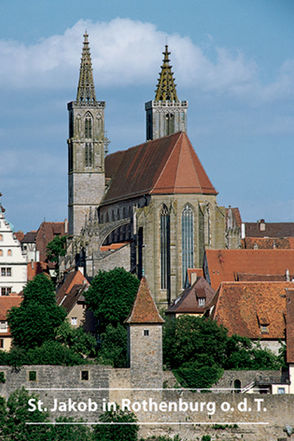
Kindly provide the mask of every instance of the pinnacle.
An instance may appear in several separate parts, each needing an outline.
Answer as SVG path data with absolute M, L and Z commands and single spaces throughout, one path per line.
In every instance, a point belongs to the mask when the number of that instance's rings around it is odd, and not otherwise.
M 173 77 L 173 73 L 171 69 L 173 67 L 168 63 L 170 62 L 169 57 L 170 53 L 168 50 L 168 45 L 165 45 L 165 50 L 163 53 L 164 57 L 163 59 L 163 63 L 161 67 L 161 71 L 157 86 L 156 92 L 155 101 L 178 101 L 176 90 L 176 85 Z
M 79 83 L 78 86 L 76 102 L 80 104 L 90 104 L 96 102 L 95 89 L 93 77 L 91 56 L 90 51 L 87 31 L 85 31 L 83 45 L 80 69 Z

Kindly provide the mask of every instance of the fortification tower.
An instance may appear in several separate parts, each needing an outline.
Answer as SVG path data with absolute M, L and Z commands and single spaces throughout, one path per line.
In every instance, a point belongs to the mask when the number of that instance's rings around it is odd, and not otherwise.
M 136 298 L 130 315 L 125 322 L 128 326 L 128 350 L 129 364 L 131 371 L 131 375 L 132 383 L 139 387 L 151 387 L 162 388 L 162 326 L 164 322 L 159 313 L 151 294 L 145 277 L 142 277 Z
M 187 132 L 187 115 L 188 101 L 180 101 L 177 96 L 176 86 L 170 64 L 168 46 L 166 45 L 163 53 L 164 57 L 160 75 L 158 81 L 157 88 L 155 92 L 155 99 L 146 103 L 145 102 L 146 118 L 146 141 L 155 139 L 181 131 Z
M 68 202 L 69 234 L 74 235 L 78 235 L 85 222 L 85 217 L 98 206 L 103 196 L 105 188 L 104 156 L 105 152 L 104 121 L 104 115 L 105 101 L 96 101 L 95 89 L 93 77 L 91 57 L 87 33 L 84 33 L 84 38 L 80 68 L 79 80 L 76 100 L 72 102 L 68 103 L 69 119 L 68 158 Z

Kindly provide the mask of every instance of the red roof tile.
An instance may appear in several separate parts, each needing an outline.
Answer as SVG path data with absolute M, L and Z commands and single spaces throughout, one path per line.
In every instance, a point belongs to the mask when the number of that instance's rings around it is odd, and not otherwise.
M 228 329 L 230 335 L 236 334 L 253 339 L 285 339 L 286 294 L 286 289 L 292 287 L 294 282 L 223 282 L 217 294 L 216 304 L 212 314 L 212 318 Z M 261 325 L 268 325 L 268 332 L 261 332 Z
M 194 193 L 205 194 L 217 194 L 193 148 L 185 132 L 179 132 L 172 135 L 146 142 L 146 143 L 113 154 L 106 157 L 105 162 L 105 167 L 106 177 L 111 179 L 111 183 L 102 203 L 104 205 L 123 199 L 135 197 L 146 194 L 170 194 L 177 193 L 190 194 Z
M 76 271 L 72 271 L 68 273 L 65 274 L 63 282 L 58 286 L 57 291 L 57 303 L 60 304 L 63 300 L 65 296 L 69 294 L 75 285 L 89 285 L 89 283 L 85 276 L 81 273 L 82 272 L 78 270 Z
M 293 249 L 294 247 L 294 238 L 267 238 L 251 237 L 247 237 L 241 240 L 242 248 L 247 249 Z
M 160 315 L 151 294 L 145 277 L 142 277 L 137 294 L 132 310 L 129 316 L 125 321 L 125 323 L 132 324 L 145 324 L 143 323 L 161 324 L 165 322 Z
M 202 268 L 188 268 L 187 271 L 188 280 L 190 285 L 191 285 L 192 278 L 192 274 L 196 274 L 197 278 L 199 277 L 203 277 L 204 276 Z
M 48 263 L 44 262 L 29 262 L 27 266 L 27 271 L 28 281 L 30 281 L 38 274 L 44 273 L 48 273 Z
M 15 306 L 15 307 L 19 307 L 23 299 L 23 297 L 18 295 L 11 295 L 7 296 L 0 296 L 0 320 L 2 321 L 6 321 L 7 319 L 7 314 L 10 309 Z
M 122 242 L 120 243 L 113 243 L 109 245 L 104 245 L 100 247 L 101 252 L 102 251 L 105 251 L 116 250 L 121 248 L 127 244 L 129 244 L 129 242 Z
M 276 249 L 264 250 L 258 250 L 238 249 L 232 250 L 222 249 L 220 250 L 206 250 L 207 267 L 212 288 L 216 291 L 221 282 L 226 281 L 233 281 L 237 280 L 238 273 L 243 273 L 261 275 L 285 275 L 287 268 L 291 274 L 294 274 L 294 250 L 280 250 Z M 207 272 L 205 272 L 206 277 L 207 279 Z
M 62 236 L 65 235 L 65 222 L 42 222 L 37 232 L 36 239 L 36 247 L 40 254 L 40 261 L 47 261 L 47 253 L 46 248 L 49 242 L 53 240 L 56 235 Z
M 215 292 L 204 278 L 200 277 L 192 286 L 184 290 L 181 294 L 169 307 L 166 312 L 167 314 L 194 313 L 204 313 L 208 306 L 209 306 L 215 295 Z M 198 301 L 200 297 L 205 299 L 205 304 L 203 307 L 199 307 Z
M 290 363 L 294 363 L 294 289 L 288 289 L 286 292 L 287 304 L 286 325 L 286 333 L 287 353 L 287 362 Z

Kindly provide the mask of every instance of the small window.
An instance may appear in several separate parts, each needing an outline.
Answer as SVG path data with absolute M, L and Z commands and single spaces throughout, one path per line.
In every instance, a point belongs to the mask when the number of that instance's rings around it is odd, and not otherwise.
M 236 393 L 240 393 L 241 391 L 241 381 L 238 379 L 237 378 L 234 382 L 234 392 Z
M 10 249 L 8 249 L 7 255 L 10 256 L 12 256 L 12 250 Z
M 4 339 L 0 339 L 0 348 L 3 349 L 4 347 Z
M 86 381 L 90 380 L 89 379 L 89 371 L 85 370 L 81 371 L 81 380 Z
M 144 330 L 143 335 L 145 336 L 149 336 L 149 330 Z
M 37 377 L 37 372 L 35 371 L 29 371 L 29 381 L 36 381 Z
M 4 235 L 0 234 L 0 241 L 3 241 L 3 236 Z
M 269 325 L 260 325 L 260 329 L 261 333 L 269 333 L 268 326 Z
M 198 298 L 198 306 L 201 307 L 205 306 L 205 297 L 200 297 L 202 298 Z
M 77 317 L 72 317 L 71 320 L 71 325 L 73 326 L 77 326 Z
M 11 274 L 11 268 L 9 267 L 7 268 L 6 269 L 7 276 L 9 276 L 10 278 Z
M 278 387 L 278 394 L 285 394 L 285 388 L 283 387 Z
M 0 249 L 0 256 L 3 256 L 3 251 L 4 250 Z

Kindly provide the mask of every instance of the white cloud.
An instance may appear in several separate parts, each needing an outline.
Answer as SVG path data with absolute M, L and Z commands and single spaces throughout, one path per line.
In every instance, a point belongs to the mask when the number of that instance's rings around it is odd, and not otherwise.
M 111 85 L 118 86 L 128 86 L 132 84 L 147 84 L 154 83 L 159 71 L 162 57 L 161 53 L 166 39 L 172 52 L 171 59 L 176 76 L 176 81 L 184 86 L 195 87 L 208 91 L 210 90 L 223 92 L 243 89 L 253 82 L 256 75 L 256 66 L 252 61 L 247 61 L 241 53 L 234 54 L 223 48 L 215 48 L 216 60 L 212 61 L 206 56 L 201 48 L 194 45 L 190 38 L 174 34 L 169 35 L 157 29 L 155 25 L 127 19 L 117 18 L 108 22 L 79 21 L 73 27 L 66 30 L 63 35 L 55 35 L 31 45 L 26 45 L 13 41 L 0 41 L 0 83 L 2 87 L 31 88 L 62 88 L 77 80 L 83 33 L 86 28 L 90 37 L 90 44 L 94 69 L 95 80 L 97 88 Z

